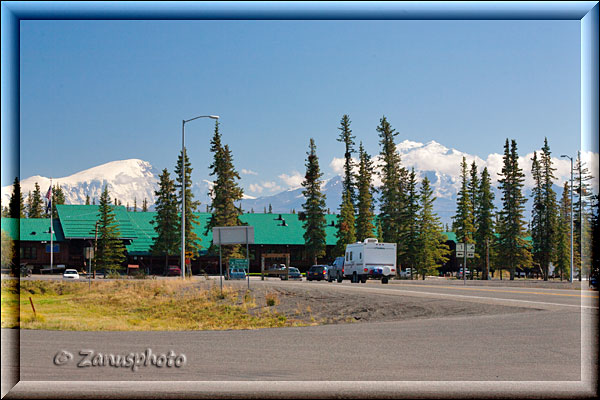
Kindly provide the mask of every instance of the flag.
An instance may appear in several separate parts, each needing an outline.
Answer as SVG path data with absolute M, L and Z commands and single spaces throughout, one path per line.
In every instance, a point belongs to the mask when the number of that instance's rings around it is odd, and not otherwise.
M 50 186 L 45 197 L 48 201 L 46 209 L 46 213 L 48 213 L 51 208 L 51 204 L 52 200 L 51 201 L 52 195 L 52 187 L 50 184 Z

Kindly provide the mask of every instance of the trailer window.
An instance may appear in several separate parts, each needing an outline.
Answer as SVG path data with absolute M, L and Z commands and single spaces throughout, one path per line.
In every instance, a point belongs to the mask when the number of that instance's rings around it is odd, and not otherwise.
M 351 251 L 350 253 L 350 260 L 351 262 L 353 258 L 353 254 Z
M 345 261 L 349 261 L 349 253 L 346 253 L 345 257 Z
M 359 253 L 359 259 L 362 259 L 362 253 Z

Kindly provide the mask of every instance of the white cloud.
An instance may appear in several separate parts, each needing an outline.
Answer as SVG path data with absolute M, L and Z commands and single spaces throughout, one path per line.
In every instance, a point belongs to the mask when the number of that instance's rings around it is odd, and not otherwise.
M 254 171 L 248 169 L 242 168 L 241 171 L 242 174 L 247 175 L 258 175 L 258 173 Z
M 299 173 L 300 172 L 294 171 L 293 171 L 291 175 L 285 174 L 281 174 L 278 176 L 285 184 L 291 188 L 296 188 L 300 186 L 304 179 L 304 176 Z
M 263 189 L 263 187 L 259 184 L 250 184 L 249 187 L 250 191 L 256 193 L 262 193 Z
M 330 163 L 329 165 L 332 170 L 333 170 L 335 174 L 342 175 L 343 175 L 344 172 L 345 158 L 340 158 L 334 157 Z M 353 157 L 352 158 L 353 164 L 353 168 L 352 169 L 353 173 L 357 174 L 359 170 L 358 166 L 359 164 L 359 160 Z

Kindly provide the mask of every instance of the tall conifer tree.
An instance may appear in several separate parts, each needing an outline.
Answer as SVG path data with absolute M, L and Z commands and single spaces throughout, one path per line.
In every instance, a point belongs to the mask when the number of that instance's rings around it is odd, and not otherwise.
M 119 238 L 120 235 L 118 223 L 114 211 L 114 206 L 112 205 L 107 186 L 105 186 L 101 195 L 98 210 L 98 233 L 97 248 L 93 264 L 94 272 L 98 269 L 105 269 L 111 271 L 119 270 L 123 268 L 121 264 L 125 259 L 125 248 L 122 242 Z
M 154 255 L 165 256 L 164 273 L 168 273 L 168 262 L 169 256 L 178 254 L 181 242 L 180 235 L 181 230 L 178 209 L 177 198 L 175 188 L 175 184 L 166 168 L 165 168 L 159 177 L 159 185 L 158 189 L 155 193 L 156 203 L 155 201 L 156 215 L 152 221 L 156 235 L 153 241 L 151 250 Z
M 370 156 L 364 149 L 362 141 L 359 146 L 359 171 L 357 179 L 358 198 L 357 199 L 357 208 L 358 212 L 356 220 L 356 240 L 363 241 L 367 238 L 373 237 L 375 227 L 374 224 L 374 213 L 373 194 L 375 190 L 372 183 L 373 165 Z
M 482 268 L 482 279 L 487 281 L 490 268 L 489 260 L 493 258 L 492 249 L 492 245 L 494 241 L 494 200 L 495 196 L 491 188 L 491 182 L 487 167 L 484 167 L 479 183 L 477 195 L 477 207 L 475 223 L 475 231 L 476 251 L 480 256 Z
M 352 155 L 354 151 L 354 137 L 350 128 L 350 121 L 348 115 L 343 115 L 340 128 L 340 133 L 337 140 L 345 144 L 345 152 L 344 175 L 342 194 L 342 202 L 340 206 L 340 214 L 338 218 L 336 226 L 337 230 L 336 232 L 337 242 L 333 253 L 337 256 L 345 254 L 345 245 L 356 242 L 355 219 L 355 201 L 356 197 L 355 190 L 355 179 L 353 171 L 354 164 L 352 159 Z
M 302 183 L 305 200 L 303 207 L 306 217 L 303 226 L 305 231 L 304 235 L 306 251 L 309 259 L 317 264 L 317 258 L 325 255 L 326 243 L 326 238 L 325 227 L 326 223 L 325 214 L 325 196 L 321 191 L 321 178 L 323 174 L 320 171 L 316 150 L 316 146 L 313 138 L 311 138 L 307 158 L 305 179 Z
M 573 188 L 575 197 L 573 206 L 574 222 L 574 274 L 581 282 L 583 273 L 589 261 L 590 250 L 590 235 L 591 229 L 590 219 L 591 215 L 590 204 L 590 199 L 592 194 L 589 182 L 592 178 L 586 166 L 586 164 L 582 159 L 581 152 L 579 151 L 574 167 L 574 186 Z
M 510 272 L 510 279 L 514 280 L 516 268 L 528 268 L 531 264 L 530 244 L 525 240 L 526 232 L 526 222 L 523 216 L 526 200 L 522 193 L 524 175 L 518 164 L 518 157 L 516 140 L 510 142 L 506 139 L 503 161 L 503 166 L 499 181 L 499 188 L 502 193 L 502 209 L 500 213 L 500 219 L 497 230 L 498 234 L 497 248 Z
M 571 219 L 571 207 L 569 182 L 565 180 L 562 196 L 559 205 L 559 213 L 557 227 L 557 232 L 556 249 L 554 261 L 555 267 L 555 271 L 560 273 L 561 281 L 564 276 L 570 276 L 570 257 L 571 233 L 570 229 Z
M 24 199 L 21 192 L 21 188 L 20 183 L 18 177 L 16 177 L 13 183 L 13 188 L 8 207 L 10 218 L 26 218 L 25 211 Z

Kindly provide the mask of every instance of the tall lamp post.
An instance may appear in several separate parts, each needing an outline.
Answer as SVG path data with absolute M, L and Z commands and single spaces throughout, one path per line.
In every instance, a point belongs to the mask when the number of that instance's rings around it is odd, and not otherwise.
M 181 224 L 181 269 L 182 279 L 185 279 L 185 194 L 186 192 L 185 181 L 185 123 L 201 118 L 209 118 L 217 120 L 219 119 L 219 116 L 213 115 L 202 115 L 186 120 L 182 121 L 182 187 L 182 201 Z
M 561 157 L 570 158 L 571 167 L 570 190 L 570 197 L 571 209 L 570 213 L 571 233 L 571 244 L 570 251 L 571 249 L 570 270 L 570 283 L 574 282 L 573 281 L 573 158 L 567 155 L 561 155 Z

